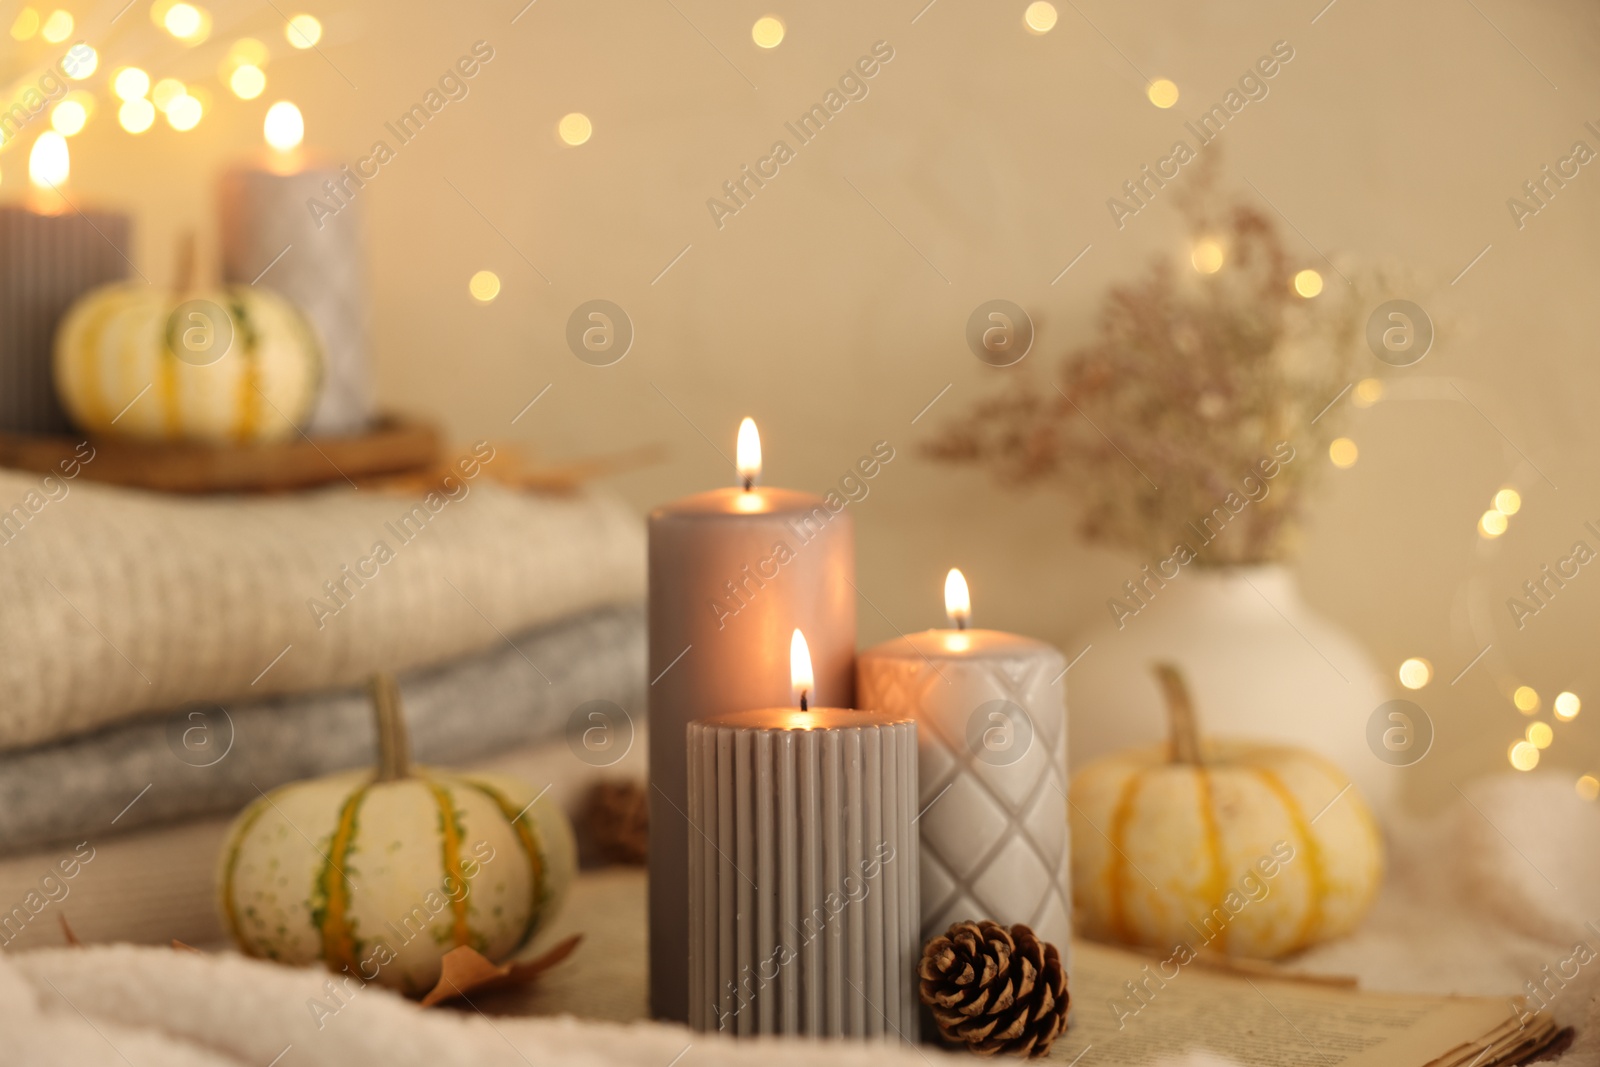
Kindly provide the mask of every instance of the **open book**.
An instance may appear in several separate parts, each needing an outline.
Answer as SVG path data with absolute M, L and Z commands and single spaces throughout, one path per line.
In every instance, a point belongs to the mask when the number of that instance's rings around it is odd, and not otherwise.
M 1244 1067 L 1488 1067 L 1519 1062 L 1555 1038 L 1556 1025 L 1546 1012 L 1526 1010 L 1521 998 L 1459 997 L 1362 992 L 1342 982 L 1251 973 L 1254 968 L 1222 969 L 1196 959 L 1180 965 L 1177 957 L 1160 958 L 1075 940 L 1071 976 L 1071 1025 L 1051 1050 L 1049 1060 L 1084 1067 L 1145 1067 L 1203 1050 Z

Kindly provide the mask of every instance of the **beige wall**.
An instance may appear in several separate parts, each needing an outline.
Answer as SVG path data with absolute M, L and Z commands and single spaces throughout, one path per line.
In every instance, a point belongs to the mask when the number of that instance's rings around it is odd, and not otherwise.
M 455 434 L 518 437 L 554 458 L 663 441 L 671 460 L 613 482 L 640 509 L 732 476 L 702 432 L 730 455 L 738 417 L 753 414 L 764 430 L 770 483 L 822 490 L 881 438 L 899 451 L 858 509 L 863 641 L 940 622 L 940 577 L 952 563 L 967 569 L 981 622 L 1061 641 L 1101 614 L 1129 564 L 1076 543 L 1069 506 L 1049 495 L 1007 496 L 978 473 L 933 467 L 917 457 L 917 442 L 1008 374 L 1038 375 L 1087 334 L 1104 286 L 1180 249 L 1175 214 L 1159 203 L 1116 230 L 1104 202 L 1279 39 L 1296 56 L 1224 133 L 1229 183 L 1255 182 L 1305 235 L 1285 234 L 1307 266 L 1320 266 L 1316 248 L 1409 264 L 1437 279 L 1436 316 L 1475 327 L 1396 377 L 1390 399 L 1351 420 L 1362 458 L 1351 471 L 1327 469 L 1297 568 L 1311 602 L 1355 631 L 1389 670 L 1408 654 L 1431 658 L 1440 676 L 1419 698 L 1439 723 L 1439 744 L 1414 777 L 1419 792 L 1438 797 L 1465 774 L 1498 767 L 1525 724 L 1505 696 L 1515 684 L 1579 691 L 1592 709 L 1559 732 L 1545 765 L 1600 774 L 1600 674 L 1594 663 L 1600 564 L 1590 567 L 1520 634 L 1508 625 L 1505 597 L 1579 538 L 1582 519 L 1597 519 L 1594 328 L 1600 165 L 1591 165 L 1519 233 L 1504 203 L 1529 178 L 1600 124 L 1599 16 L 1585 3 L 1339 0 L 1312 25 L 1320 4 L 1060 3 L 1060 25 L 1041 38 L 1022 31 L 1022 2 L 938 0 L 913 23 L 921 3 L 536 3 L 512 26 L 519 0 L 500 3 L 327 5 L 324 54 L 275 55 L 267 95 L 252 105 L 224 99 L 194 134 L 159 129 L 131 143 L 104 115 L 76 144 L 76 189 L 139 210 L 145 270 L 166 271 L 168 238 L 180 223 L 207 225 L 214 168 L 255 144 L 266 103 L 288 95 L 305 109 L 310 144 L 339 160 L 354 160 L 477 39 L 496 49 L 464 101 L 453 103 L 360 194 L 371 236 L 377 374 L 386 404 L 440 414 Z M 704 203 L 880 39 L 895 50 L 869 89 L 719 232 Z M 968 312 L 993 296 L 1022 303 L 1040 325 L 1034 353 L 1013 371 L 981 367 L 962 342 Z M 626 307 L 638 332 L 632 353 L 610 369 L 581 364 L 562 341 L 570 310 L 596 296 Z M 1474 536 L 1475 519 L 1502 483 L 1521 488 L 1527 505 L 1492 546 Z M 209 76 L 221 43 L 189 54 L 156 39 L 144 60 L 154 72 Z M 789 24 L 783 46 L 767 53 L 750 43 L 749 25 L 770 9 Z M 574 150 L 554 139 L 557 118 L 577 109 L 593 118 L 594 139 Z M 465 280 L 481 267 L 499 272 L 505 291 L 487 308 L 470 301 Z M 1141 73 L 1175 79 L 1184 96 L 1170 112 L 1145 101 Z M 1498 632 L 1480 639 L 1466 627 L 1474 596 Z M 1491 636 L 1495 650 L 1456 687 L 1447 683 Z M 237 30 L 283 39 L 268 13 Z M 508 420 L 548 382 L 553 389 L 514 429 Z M 7 154 L 4 186 L 15 192 L 21 158 Z M 947 383 L 954 386 L 915 428 L 910 421 Z M 1054 286 L 1051 280 L 1089 243 L 1094 248 Z M 1454 286 L 1447 284 L 1488 244 L 1493 248 Z M 1454 400 L 1453 380 L 1483 411 Z

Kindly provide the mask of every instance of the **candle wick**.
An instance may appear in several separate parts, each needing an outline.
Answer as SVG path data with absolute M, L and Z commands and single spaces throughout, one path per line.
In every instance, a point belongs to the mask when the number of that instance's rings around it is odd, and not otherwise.
M 970 622 L 966 616 L 957 616 L 954 621 L 958 631 L 966 631 Z
M 743 490 L 748 493 L 753 489 L 754 481 L 754 475 L 746 475 L 742 477 Z
M 808 710 L 807 695 L 806 691 L 802 690 L 800 694 L 799 704 L 799 708 L 802 712 Z

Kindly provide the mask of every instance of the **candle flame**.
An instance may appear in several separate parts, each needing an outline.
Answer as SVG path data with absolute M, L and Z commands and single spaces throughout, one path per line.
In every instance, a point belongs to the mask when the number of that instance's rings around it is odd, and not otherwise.
M 944 597 L 947 614 L 952 624 L 958 629 L 965 629 L 970 621 L 971 615 L 971 603 L 968 585 L 960 569 L 952 568 L 947 575 L 944 590 Z
M 747 490 L 751 488 L 760 474 L 762 465 L 761 443 L 758 430 L 752 418 L 746 417 L 741 422 L 738 433 L 736 451 L 736 468 L 742 483 Z
M 58 131 L 48 130 L 39 135 L 30 151 L 28 167 L 30 181 L 40 189 L 55 188 L 66 182 L 70 173 L 70 154 L 66 139 Z
M 791 669 L 791 682 L 794 698 L 801 710 L 806 710 L 810 693 L 814 686 L 813 670 L 808 646 L 803 634 L 799 629 L 795 629 L 792 636 L 790 653 Z

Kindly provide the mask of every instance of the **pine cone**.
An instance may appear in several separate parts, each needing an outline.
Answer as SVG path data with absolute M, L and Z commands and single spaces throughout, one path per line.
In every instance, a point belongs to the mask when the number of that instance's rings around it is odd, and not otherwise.
M 602 863 L 640 865 L 645 864 L 648 839 L 648 794 L 641 784 L 630 781 L 599 781 L 592 788 L 585 810 L 584 824 L 590 844 Z
M 927 942 L 919 968 L 921 1001 L 930 1007 L 942 1037 L 953 1043 L 963 1044 L 978 1055 L 1008 1054 L 1034 1058 L 1044 1056 L 1065 1026 L 1069 999 L 1066 975 L 1056 946 L 1040 941 L 1028 926 L 1016 923 L 1009 930 L 988 920 L 953 924 L 944 935 Z

